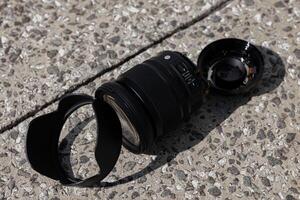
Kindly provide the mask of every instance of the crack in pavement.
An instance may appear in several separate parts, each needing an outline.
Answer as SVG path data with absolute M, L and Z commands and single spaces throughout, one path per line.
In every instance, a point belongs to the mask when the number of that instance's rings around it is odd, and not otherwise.
M 38 106 L 33 110 L 18 118 L 6 125 L 0 129 L 0 134 L 15 127 L 20 123 L 29 118 L 56 102 L 60 100 L 65 94 L 71 93 L 80 88 L 90 83 L 104 74 L 113 70 L 119 67 L 142 53 L 155 46 L 159 44 L 165 40 L 171 37 L 175 34 L 188 28 L 201 21 L 216 11 L 220 10 L 234 0 L 222 0 L 214 5 L 206 11 L 200 15 L 185 23 L 166 34 L 160 38 L 147 45 L 131 55 L 130 55 L 125 58 L 121 59 L 118 63 L 114 65 L 109 68 L 105 69 L 91 77 L 86 79 L 80 83 L 76 84 L 72 86 L 61 94 L 56 96 L 51 100 L 47 102 L 42 105 Z

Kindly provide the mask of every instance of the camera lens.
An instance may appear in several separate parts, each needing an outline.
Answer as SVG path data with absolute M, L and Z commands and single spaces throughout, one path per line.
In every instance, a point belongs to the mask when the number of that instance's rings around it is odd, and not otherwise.
M 123 74 L 115 81 L 103 84 L 96 92 L 96 99 L 106 101 L 114 110 L 117 114 L 121 123 L 123 131 L 123 145 L 133 152 L 140 153 L 148 150 L 156 139 L 175 128 L 181 122 L 189 117 L 194 107 L 201 104 L 203 95 L 207 87 L 205 82 L 197 72 L 197 67 L 186 57 L 181 53 L 169 51 L 165 51 L 154 57 L 140 64 L 135 66 Z
M 213 89 L 226 94 L 236 94 L 245 93 L 249 91 L 255 87 L 262 76 L 264 68 L 264 63 L 262 55 L 256 47 L 248 42 L 243 40 L 232 38 L 224 39 L 218 40 L 206 46 L 199 56 L 198 61 L 198 67 L 203 77 Z

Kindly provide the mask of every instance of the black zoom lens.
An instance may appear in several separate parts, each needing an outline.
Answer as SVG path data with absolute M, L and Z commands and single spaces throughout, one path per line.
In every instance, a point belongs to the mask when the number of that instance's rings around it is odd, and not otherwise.
M 207 89 L 206 84 L 197 73 L 197 67 L 186 57 L 181 53 L 169 51 L 165 51 L 154 57 L 132 68 L 120 76 L 117 80 L 103 84 L 96 92 L 96 100 L 104 101 L 112 107 L 117 114 L 121 123 L 123 135 L 123 145 L 132 152 L 138 153 L 147 151 L 155 140 L 164 134 L 174 129 L 181 122 L 189 117 L 194 107 L 201 105 L 203 95 Z

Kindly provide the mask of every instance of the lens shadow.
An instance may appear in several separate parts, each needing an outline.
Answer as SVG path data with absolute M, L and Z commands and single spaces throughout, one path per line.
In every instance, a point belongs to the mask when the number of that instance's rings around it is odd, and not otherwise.
M 206 100 L 197 111 L 195 111 L 188 122 L 182 124 L 177 130 L 172 132 L 166 136 L 157 141 L 154 147 L 146 154 L 157 155 L 156 158 L 143 169 L 135 174 L 128 176 L 114 182 L 102 182 L 97 186 L 104 187 L 109 187 L 126 183 L 144 176 L 162 166 L 172 161 L 179 153 L 189 149 L 194 146 L 200 143 L 213 129 L 217 128 L 221 129 L 220 124 L 230 116 L 236 109 L 250 101 L 253 96 L 259 96 L 266 93 L 276 92 L 274 90 L 280 85 L 284 78 L 285 74 L 285 68 L 284 63 L 279 55 L 273 51 L 264 47 L 257 46 L 264 58 L 265 66 L 263 77 L 258 86 L 248 94 L 231 96 L 227 96 L 221 95 L 213 91 L 208 95 Z M 192 124 L 198 124 L 195 126 Z

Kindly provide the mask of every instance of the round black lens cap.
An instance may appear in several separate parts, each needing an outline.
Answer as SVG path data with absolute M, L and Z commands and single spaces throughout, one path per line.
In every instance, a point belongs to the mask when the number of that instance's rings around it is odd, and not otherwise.
M 263 72 L 264 68 L 264 63 L 263 58 L 259 50 L 253 45 L 246 41 L 238 39 L 233 38 L 224 39 L 218 40 L 208 45 L 204 49 L 200 54 L 198 60 L 198 68 L 200 73 L 212 88 L 220 92 L 227 94 L 236 94 L 245 93 L 249 91 L 256 86 L 258 82 L 262 77 Z

